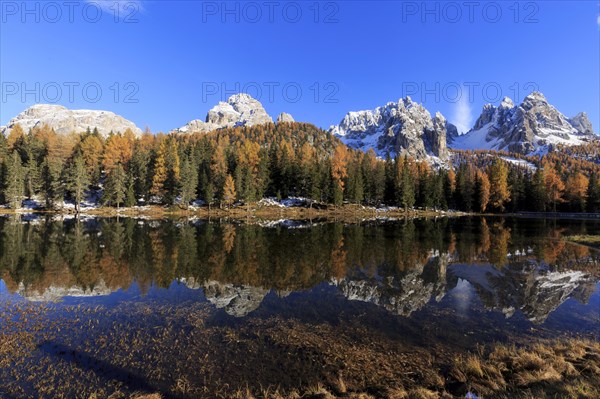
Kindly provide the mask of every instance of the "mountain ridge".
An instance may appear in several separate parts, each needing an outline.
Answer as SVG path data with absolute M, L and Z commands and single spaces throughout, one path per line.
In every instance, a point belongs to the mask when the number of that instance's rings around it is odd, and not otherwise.
M 541 154 L 546 153 L 557 145 L 569 146 L 582 144 L 596 139 L 591 123 L 585 113 L 581 112 L 572 118 L 568 118 L 551 105 L 543 94 L 539 92 L 533 92 L 526 96 L 521 104 L 515 105 L 510 98 L 505 97 L 499 106 L 486 103 L 472 129 L 463 135 L 451 135 L 448 139 L 451 148 L 465 150 L 501 150 L 523 154 Z
M 457 128 L 439 112 L 432 115 L 423 105 L 406 97 L 371 110 L 353 111 L 347 113 L 339 124 L 330 126 L 328 132 L 338 138 L 348 147 L 366 152 L 372 149 L 381 158 L 405 155 L 437 165 L 445 164 L 450 160 L 450 150 L 496 150 L 524 154 L 544 154 L 559 145 L 568 146 L 581 145 L 598 139 L 586 113 L 582 111 L 569 119 L 550 104 L 542 93 L 534 92 L 526 96 L 521 104 L 517 105 L 506 96 L 498 106 L 491 104 L 485 105 L 472 128 L 466 134 L 459 134 Z M 74 132 L 97 128 L 100 134 L 105 137 L 112 133 L 123 132 L 129 128 L 137 137 L 143 133 L 134 123 L 110 111 L 96 110 L 71 110 L 63 106 L 50 104 L 37 104 L 28 108 L 10 120 L 6 127 L 0 127 L 0 132 L 7 136 L 17 123 L 26 131 L 47 124 L 59 134 Z M 241 93 L 230 96 L 226 102 L 222 101 L 209 110 L 204 120 L 196 119 L 179 128 L 169 131 L 176 134 L 205 133 L 222 129 L 244 126 L 248 127 L 274 123 L 274 119 L 268 114 L 261 103 L 248 94 Z M 294 122 L 294 117 L 282 111 L 277 117 L 275 123 L 285 123 Z
M 373 110 L 354 111 L 347 113 L 339 124 L 330 126 L 329 132 L 339 138 L 349 147 L 366 151 L 373 149 L 377 155 L 381 157 L 401 155 L 405 154 L 418 159 L 428 159 L 435 163 L 447 161 L 449 155 L 446 143 L 447 131 L 455 132 L 456 127 L 448 122 L 442 114 L 437 111 L 433 118 L 428 110 L 421 104 L 415 102 L 408 96 L 395 102 L 390 102 Z

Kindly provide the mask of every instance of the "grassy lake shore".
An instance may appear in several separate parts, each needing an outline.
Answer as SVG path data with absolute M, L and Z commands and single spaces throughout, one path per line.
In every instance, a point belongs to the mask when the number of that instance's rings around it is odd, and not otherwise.
M 216 218 L 246 219 L 253 218 L 268 220 L 288 219 L 295 220 L 323 219 L 344 220 L 387 218 L 441 217 L 470 215 L 469 213 L 453 211 L 443 211 L 416 209 L 405 211 L 401 209 L 393 208 L 377 209 L 373 207 L 368 207 L 347 204 L 339 207 L 330 206 L 322 207 L 294 207 L 260 206 L 252 204 L 226 208 L 215 206 L 190 207 L 186 209 L 178 206 L 165 206 L 153 205 L 141 207 L 119 208 L 110 207 L 84 208 L 79 212 L 79 216 L 114 217 L 120 216 L 127 217 L 161 218 L 170 217 L 197 217 L 205 219 Z M 0 214 L 17 214 L 76 215 L 75 210 L 70 208 L 61 210 L 25 209 L 14 210 L 5 208 L 0 210 Z
M 571 242 L 589 247 L 597 249 L 600 249 L 600 235 L 574 235 L 565 237 L 566 240 Z

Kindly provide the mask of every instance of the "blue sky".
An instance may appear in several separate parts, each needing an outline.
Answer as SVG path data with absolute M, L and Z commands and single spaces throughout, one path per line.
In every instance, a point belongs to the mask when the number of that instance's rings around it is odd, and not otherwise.
M 258 98 L 273 117 L 283 111 L 322 127 L 338 123 L 347 111 L 374 108 L 410 94 L 414 100 L 424 103 L 431 113 L 440 111 L 451 121 L 468 129 L 486 102 L 498 102 L 506 95 L 518 102 L 536 87 L 567 117 L 584 110 L 590 117 L 597 133 L 600 129 L 600 25 L 598 1 L 480 2 L 470 7 L 469 2 L 373 1 L 249 1 L 243 2 L 119 0 L 82 1 L 74 5 L 66 1 L 0 1 L 0 125 L 36 102 L 58 103 L 70 108 L 103 109 L 113 111 L 154 132 L 171 130 L 193 119 L 203 119 L 211 107 L 236 91 L 246 91 Z

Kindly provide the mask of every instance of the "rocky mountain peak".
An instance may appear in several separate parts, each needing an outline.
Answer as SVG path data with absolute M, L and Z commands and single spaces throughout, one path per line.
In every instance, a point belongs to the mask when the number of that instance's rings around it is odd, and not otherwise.
M 543 94 L 543 93 L 536 91 L 534 91 L 525 97 L 523 101 L 523 104 L 548 104 L 548 102 L 546 98 Z
M 220 102 L 209 111 L 204 121 L 198 120 L 194 120 L 182 127 L 173 131 L 180 133 L 207 132 L 224 128 L 240 126 L 251 126 L 269 123 L 273 123 L 272 119 L 268 114 L 260 102 L 249 95 L 245 93 L 239 93 L 228 98 L 227 102 Z
M 372 110 L 349 112 L 338 125 L 332 126 L 329 131 L 338 137 L 350 147 L 367 151 L 372 148 L 378 156 L 384 157 L 388 155 L 392 156 L 404 154 L 419 159 L 426 159 L 441 163 L 447 159 L 446 136 L 449 125 L 444 117 L 438 112 L 434 119 L 423 105 L 415 102 L 409 96 L 395 102 L 391 102 Z
M 472 129 L 464 135 L 452 138 L 451 144 L 452 148 L 461 149 L 485 149 L 502 150 L 526 154 L 533 153 L 544 153 L 556 145 L 576 145 L 596 139 L 591 124 L 585 115 L 579 115 L 572 119 L 567 118 L 549 103 L 544 95 L 539 92 L 533 92 L 527 96 L 519 106 L 515 106 L 510 99 L 505 98 L 498 107 L 491 104 L 486 104 Z
M 295 122 L 295 121 L 292 115 L 284 112 L 283 112 L 279 114 L 277 118 L 276 123 L 289 122 Z
M 586 113 L 584 112 L 580 112 L 574 117 L 569 119 L 570 124 L 577 130 L 580 134 L 589 135 L 593 134 L 593 127 Z
M 515 107 L 513 100 L 508 97 L 504 97 L 500 105 L 500 107 L 504 108 L 508 108 L 511 109 Z
M 14 126 L 18 123 L 25 132 L 34 128 L 47 125 L 53 129 L 58 134 L 82 133 L 88 129 L 92 130 L 96 128 L 100 134 L 106 137 L 112 132 L 114 133 L 123 132 L 129 128 L 136 135 L 141 135 L 142 131 L 132 122 L 112 112 L 100 110 L 72 110 L 60 105 L 52 104 L 37 104 L 28 108 L 12 119 L 9 122 L 5 127 L 0 130 L 1 133 L 8 135 Z

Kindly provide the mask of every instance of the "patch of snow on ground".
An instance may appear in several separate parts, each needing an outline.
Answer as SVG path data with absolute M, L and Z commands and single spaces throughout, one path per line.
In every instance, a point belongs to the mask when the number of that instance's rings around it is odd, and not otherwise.
M 270 206 L 284 208 L 297 207 L 301 207 L 310 204 L 310 200 L 306 198 L 302 197 L 289 197 L 285 199 L 279 200 L 273 197 L 263 198 L 258 202 L 258 206 Z
M 526 168 L 532 171 L 536 171 L 537 167 L 533 164 L 532 163 L 525 160 L 508 157 L 502 156 L 500 158 L 512 164 L 522 167 Z

